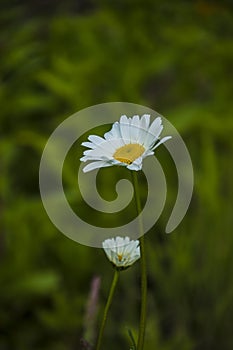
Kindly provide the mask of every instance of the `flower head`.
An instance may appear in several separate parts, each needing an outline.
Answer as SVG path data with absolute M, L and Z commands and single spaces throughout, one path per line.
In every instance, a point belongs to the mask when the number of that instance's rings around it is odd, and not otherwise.
M 104 138 L 94 135 L 90 135 L 88 138 L 89 142 L 83 142 L 82 145 L 89 148 L 89 150 L 84 151 L 81 161 L 85 162 L 87 161 L 91 161 L 91 163 L 84 167 L 83 171 L 87 172 L 98 168 L 107 167 L 115 165 L 119 165 L 127 167 L 128 169 L 137 171 L 141 170 L 143 159 L 150 155 L 154 155 L 154 150 L 161 144 L 171 138 L 171 136 L 167 136 L 159 140 L 159 136 L 163 129 L 162 121 L 160 117 L 157 117 L 150 126 L 150 115 L 144 114 L 141 118 L 137 115 L 136 115 L 129 119 L 126 115 L 121 116 L 120 121 L 113 124 L 111 130 L 104 134 Z
M 117 268 L 124 269 L 130 266 L 137 260 L 140 258 L 140 252 L 139 241 L 137 240 L 130 240 L 128 236 L 123 238 L 118 236 L 116 238 L 108 239 L 105 240 L 102 244 L 104 250 L 108 258 Z

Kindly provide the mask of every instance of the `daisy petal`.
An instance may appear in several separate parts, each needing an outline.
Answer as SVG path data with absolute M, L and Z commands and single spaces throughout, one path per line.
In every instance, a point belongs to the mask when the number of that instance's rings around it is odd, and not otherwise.
M 125 145 L 125 144 L 121 138 L 117 138 L 117 139 L 113 137 L 110 139 L 108 139 L 108 144 L 109 142 L 111 149 L 113 155 L 118 147 L 119 148 Z M 105 145 L 101 145 L 102 148 L 104 146 L 105 148 Z
M 88 137 L 88 141 L 89 140 L 95 144 L 96 145 L 98 145 L 105 141 L 102 137 L 95 135 L 91 135 Z
M 142 156 L 143 159 L 147 157 L 147 156 L 151 156 L 154 155 L 154 151 L 149 150 L 145 152 L 144 153 Z
M 83 170 L 84 173 L 88 172 L 92 170 L 104 167 L 108 167 L 112 165 L 112 164 L 105 161 L 97 161 L 93 162 L 84 167 Z
M 167 136 L 163 138 L 153 147 L 154 148 L 152 150 L 156 149 L 159 145 L 163 143 L 172 138 L 171 136 Z
M 125 144 L 131 143 L 130 142 L 130 138 L 129 125 L 129 121 L 127 117 L 125 116 L 127 115 L 122 115 L 120 119 L 120 130 L 122 138 L 123 139 Z
M 93 156 L 98 155 L 98 156 L 102 154 L 102 155 L 109 156 L 111 157 L 114 152 L 115 152 L 115 148 L 109 141 L 105 141 L 102 143 L 94 149 L 90 150 L 90 154 Z
M 137 115 L 133 116 L 133 117 L 131 121 L 131 142 L 133 143 L 137 143 L 138 139 L 139 132 L 140 128 L 140 120 L 138 115 Z
M 140 127 L 146 130 L 148 129 L 150 121 L 150 115 L 148 114 L 144 114 L 141 118 L 140 125 L 141 123 Z
M 109 131 L 104 134 L 104 138 L 107 140 L 112 140 L 110 139 L 114 138 L 114 135 L 112 131 Z
M 162 123 L 162 121 L 160 117 L 157 117 L 153 122 L 150 127 L 148 131 L 150 134 L 154 135 L 155 138 L 158 138 L 163 128 Z
M 117 139 L 120 138 L 121 138 L 120 126 L 119 122 L 115 122 L 112 127 L 111 132 L 113 133 L 113 137 Z
M 91 142 L 82 142 L 81 145 L 88 148 L 92 148 L 92 149 L 96 148 L 96 145 Z
M 145 140 L 146 140 L 148 133 L 148 131 L 146 129 L 142 128 L 139 129 L 138 141 L 137 142 L 142 145 L 143 145 Z
M 142 157 L 140 157 L 137 159 L 131 164 L 127 166 L 127 169 L 131 170 L 135 170 L 138 171 L 142 169 Z

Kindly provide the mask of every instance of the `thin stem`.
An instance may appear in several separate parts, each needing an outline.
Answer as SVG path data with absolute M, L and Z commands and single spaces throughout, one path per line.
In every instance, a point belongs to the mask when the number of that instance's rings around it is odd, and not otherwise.
M 101 345 L 104 331 L 105 326 L 109 309 L 111 305 L 113 297 L 117 283 L 119 276 L 119 272 L 116 268 L 115 271 L 114 275 L 110 289 L 109 294 L 106 305 L 104 311 L 99 333 L 98 337 L 96 350 L 100 350 Z
M 144 344 L 145 333 L 146 323 L 147 299 L 147 273 L 145 251 L 145 246 L 144 233 L 142 217 L 140 216 L 141 210 L 141 205 L 139 189 L 138 178 L 136 171 L 132 171 L 132 175 L 134 188 L 135 200 L 136 204 L 139 223 L 139 227 L 140 239 L 139 237 L 140 245 L 140 249 L 141 257 L 140 261 L 141 273 L 141 310 L 140 319 L 139 332 L 137 346 L 137 350 L 143 350 Z

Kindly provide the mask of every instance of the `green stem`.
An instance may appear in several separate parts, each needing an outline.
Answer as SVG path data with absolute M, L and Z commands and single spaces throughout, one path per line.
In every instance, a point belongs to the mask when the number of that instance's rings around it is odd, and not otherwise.
M 138 178 L 136 171 L 132 171 L 132 174 L 134 189 L 135 198 L 137 210 L 139 223 L 139 227 L 140 239 L 139 237 L 140 245 L 140 249 L 141 257 L 140 261 L 141 273 L 141 310 L 140 319 L 139 332 L 137 346 L 137 350 L 143 350 L 144 344 L 145 333 L 146 323 L 147 299 L 147 279 L 145 250 L 145 246 L 144 233 L 142 217 L 140 216 L 141 210 L 141 206 L 139 189 Z
M 103 317 L 98 337 L 96 350 L 100 350 L 101 345 L 104 331 L 105 326 L 109 309 L 111 305 L 113 297 L 117 283 L 119 276 L 119 272 L 116 268 L 115 271 L 109 294 L 106 305 L 104 310 Z

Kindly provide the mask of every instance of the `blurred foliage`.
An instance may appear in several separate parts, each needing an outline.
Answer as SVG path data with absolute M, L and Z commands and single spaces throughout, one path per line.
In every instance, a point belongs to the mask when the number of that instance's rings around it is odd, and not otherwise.
M 232 97 L 233 85 L 231 76 L 233 57 L 233 9 L 231 1 L 165 1 L 160 0 L 76 1 L 2 1 L 1 3 L 0 19 L 2 27 L 0 34 L 0 68 L 1 72 L 0 101 L 1 108 L 0 149 L 0 344 L 0 350 L 56 350 L 79 349 L 84 330 L 85 309 L 93 275 L 101 276 L 100 317 L 112 275 L 112 269 L 101 250 L 81 246 L 59 233 L 49 220 L 41 203 L 38 186 L 38 171 L 41 153 L 49 135 L 63 119 L 81 109 L 101 102 L 124 101 L 146 105 L 166 116 L 182 134 L 191 154 L 195 175 L 195 188 L 191 206 L 181 225 L 169 236 L 164 234 L 164 227 L 174 201 L 175 169 L 167 160 L 166 151 L 161 148 L 158 156 L 167 174 L 170 194 L 162 218 L 147 235 L 149 274 L 149 299 L 147 337 L 145 349 L 176 350 L 229 350 L 233 348 L 232 324 L 233 320 L 233 240 L 232 229 L 233 177 L 232 160 L 233 140 Z M 105 349 L 130 348 L 128 329 L 136 336 L 140 300 L 138 264 L 122 274 L 106 331 Z M 71 162 L 64 175 L 68 189 L 73 194 L 72 166 Z M 107 189 L 113 185 L 103 171 L 103 178 Z

